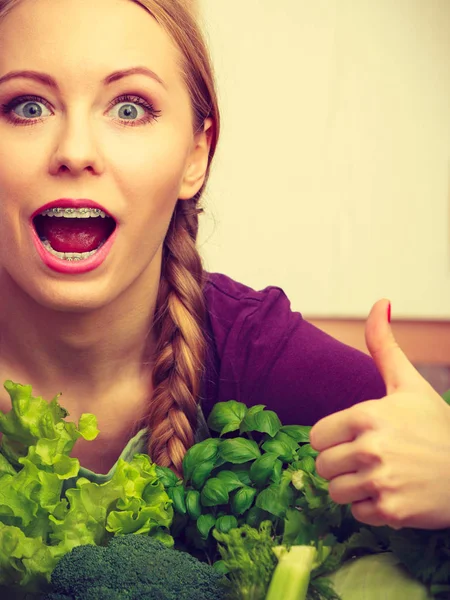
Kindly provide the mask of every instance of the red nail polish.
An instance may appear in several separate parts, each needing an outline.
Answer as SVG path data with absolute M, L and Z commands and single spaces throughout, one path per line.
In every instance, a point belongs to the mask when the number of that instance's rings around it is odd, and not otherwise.
M 387 319 L 388 317 L 388 322 L 391 323 L 391 303 L 389 303 L 388 308 Z

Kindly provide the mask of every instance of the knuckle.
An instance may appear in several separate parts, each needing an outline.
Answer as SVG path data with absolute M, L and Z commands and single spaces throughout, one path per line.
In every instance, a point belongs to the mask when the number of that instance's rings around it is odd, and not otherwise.
M 356 464 L 360 467 L 372 466 L 382 463 L 382 454 L 383 454 L 380 441 L 375 437 L 367 437 L 361 439 L 356 447 L 354 457 Z
M 398 506 L 391 500 L 384 496 L 381 496 L 376 503 L 376 512 L 378 516 L 381 520 L 392 528 L 397 529 L 401 529 L 404 525 L 405 521 L 405 517 L 402 513 Z
M 368 431 L 374 429 L 376 424 L 376 421 L 373 408 L 372 401 L 367 401 L 360 404 L 355 405 L 352 409 L 352 419 L 354 428 L 360 431 Z
M 364 492 L 365 492 L 371 497 L 378 498 L 385 489 L 385 484 L 383 478 L 379 476 L 373 476 L 373 475 L 365 481 L 363 485 Z

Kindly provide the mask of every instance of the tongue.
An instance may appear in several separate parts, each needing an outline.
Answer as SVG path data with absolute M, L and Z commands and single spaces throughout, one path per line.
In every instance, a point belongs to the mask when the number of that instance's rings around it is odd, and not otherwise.
M 110 218 L 103 218 L 99 217 L 86 219 L 78 218 L 50 217 L 40 216 L 36 219 L 35 225 L 40 237 L 45 237 L 55 251 L 62 252 L 73 252 L 82 253 L 91 251 L 97 249 L 101 243 L 107 239 L 114 229 L 114 221 Z

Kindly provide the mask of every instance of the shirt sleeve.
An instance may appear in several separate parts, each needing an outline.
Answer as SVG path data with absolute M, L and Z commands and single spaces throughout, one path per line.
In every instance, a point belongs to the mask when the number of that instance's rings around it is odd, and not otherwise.
M 283 424 L 312 425 L 323 417 L 368 399 L 382 398 L 386 392 L 384 383 L 371 357 L 334 339 L 305 320 L 299 312 L 292 311 L 289 300 L 280 288 L 271 287 L 239 299 L 235 297 L 232 306 L 228 297 L 226 307 L 220 306 L 221 312 L 226 314 L 226 336 L 223 327 L 215 324 L 219 355 L 216 367 L 218 377 L 214 401 L 238 400 L 248 405 L 263 404 L 276 411 Z M 204 408 L 207 415 L 212 407 L 207 403 Z

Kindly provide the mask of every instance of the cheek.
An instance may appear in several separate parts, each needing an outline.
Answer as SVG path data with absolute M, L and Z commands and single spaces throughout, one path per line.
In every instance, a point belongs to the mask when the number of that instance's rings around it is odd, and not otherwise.
M 166 212 L 167 207 L 171 211 L 177 200 L 182 182 L 188 155 L 188 146 L 186 138 L 170 130 L 164 135 L 136 136 L 129 144 L 121 142 L 110 146 L 108 162 L 110 166 L 115 183 L 120 190 L 122 196 L 127 202 L 127 210 L 140 212 L 144 215 L 148 210 Z
M 24 199 L 34 199 L 42 186 L 42 173 L 45 168 L 46 148 L 43 140 L 37 143 L 32 135 L 24 136 L 19 140 L 13 135 L 4 134 L 0 126 L 0 202 L 2 211 L 15 207 L 15 212 L 23 206 Z

